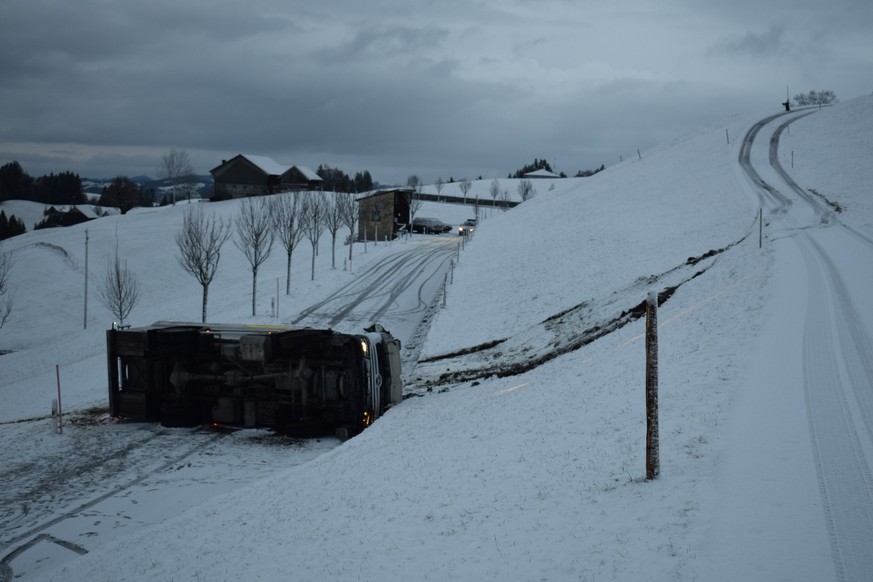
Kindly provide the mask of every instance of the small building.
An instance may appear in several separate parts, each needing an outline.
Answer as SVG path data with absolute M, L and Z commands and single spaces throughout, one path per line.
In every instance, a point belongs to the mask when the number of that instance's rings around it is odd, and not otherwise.
M 75 206 L 60 210 L 52 206 L 43 211 L 44 219 L 35 225 L 34 230 L 38 229 L 58 227 L 66 227 L 84 223 L 97 217 L 93 211 L 81 209 Z
M 562 177 L 559 175 L 544 169 L 538 169 L 538 170 L 530 172 L 524 174 L 524 178 L 531 179 L 540 179 L 544 178 L 555 179 Z
M 381 190 L 368 194 L 358 199 L 359 205 L 359 224 L 358 241 L 369 240 L 369 241 L 391 239 L 396 238 L 401 228 L 409 228 L 410 218 L 410 207 L 414 190 L 407 188 L 395 188 L 397 189 Z
M 214 198 L 235 198 L 271 194 L 282 192 L 301 190 L 319 190 L 323 182 L 316 172 L 305 166 L 294 165 L 288 166 L 277 163 L 271 157 L 240 154 L 229 160 L 223 160 L 221 164 L 210 171 L 214 180 Z

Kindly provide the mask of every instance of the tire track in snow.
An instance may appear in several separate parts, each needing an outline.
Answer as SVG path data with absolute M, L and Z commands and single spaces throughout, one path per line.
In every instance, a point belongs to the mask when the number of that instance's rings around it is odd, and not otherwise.
M 839 580 L 867 580 L 873 570 L 873 555 L 870 544 L 873 539 L 873 481 L 865 452 L 873 437 L 873 341 L 862 324 L 841 274 L 823 246 L 815 240 L 816 231 L 800 230 L 794 237 L 805 263 L 808 283 L 808 296 L 803 339 L 803 382 L 810 436 L 836 574 Z M 820 227 L 830 225 L 858 238 L 857 233 L 838 222 L 833 213 L 808 194 L 785 170 L 779 161 L 778 151 L 781 134 L 791 123 L 810 114 L 805 113 L 782 123 L 772 134 L 769 146 L 769 163 L 790 191 L 809 206 Z M 740 162 L 754 183 L 773 198 L 779 211 L 787 211 L 793 201 L 764 179 L 753 169 L 747 152 L 744 158 L 741 152 Z M 762 127 L 780 115 L 775 115 L 759 122 L 748 133 L 749 146 Z M 868 237 L 859 237 L 870 246 Z
M 810 237 L 806 237 L 814 251 L 830 282 L 835 304 L 839 307 L 836 311 L 836 324 L 839 334 L 840 350 L 846 364 L 845 371 L 852 389 L 852 395 L 857 401 L 862 423 L 869 438 L 873 443 L 873 339 L 864 326 L 844 281 L 832 260 L 818 242 Z
M 346 319 L 355 311 L 358 318 L 379 318 L 396 306 L 398 298 L 406 293 L 409 288 L 418 283 L 418 305 L 405 310 L 409 312 L 426 308 L 430 303 L 423 298 L 422 289 L 431 282 L 444 265 L 456 251 L 453 245 L 444 242 L 437 247 L 429 245 L 416 247 L 407 252 L 393 254 L 380 261 L 351 283 L 333 293 L 323 300 L 299 312 L 292 320 L 292 324 L 298 324 L 306 320 L 319 319 L 331 327 Z M 362 309 L 362 305 L 368 302 L 377 303 L 370 309 Z
M 779 142 L 782 132 L 792 123 L 815 112 L 811 111 L 798 116 L 783 123 L 775 130 L 770 142 L 769 160 L 771 165 L 785 184 L 811 207 L 820 220 L 821 225 L 835 223 L 848 233 L 868 247 L 873 249 L 873 238 L 872 238 L 841 222 L 834 211 L 825 205 L 808 191 L 801 187 L 785 169 L 779 160 L 778 153 Z
M 805 232 L 797 239 L 807 267 L 809 290 L 803 345 L 803 366 L 804 390 L 815 461 L 838 580 L 865 580 L 873 570 L 873 554 L 869 544 L 873 537 L 873 481 L 852 416 L 851 397 L 870 390 L 870 383 L 857 385 L 857 374 L 853 373 L 852 358 L 846 358 L 844 337 L 834 338 L 834 326 L 839 331 L 852 310 L 850 301 L 841 295 L 842 281 L 837 273 L 826 273 L 830 261 Z
M 753 125 L 745 135 L 741 146 L 738 161 L 740 165 L 752 182 L 758 189 L 759 202 L 763 207 L 767 197 L 775 204 L 775 211 L 785 211 L 791 204 L 791 200 L 763 179 L 754 168 L 751 162 L 751 150 L 757 136 L 763 127 L 774 120 L 788 113 L 780 113 L 761 120 Z
M 797 115 L 780 125 L 772 134 L 769 145 L 769 164 L 795 197 L 789 197 L 762 178 L 752 165 L 750 153 L 752 145 L 764 126 L 787 113 L 782 113 L 761 120 L 747 132 L 740 152 L 739 163 L 757 188 L 760 203 L 771 202 L 775 212 L 782 213 L 795 231 L 793 238 L 803 258 L 808 282 L 808 296 L 802 350 L 804 395 L 813 453 L 836 575 L 839 580 L 867 580 L 873 570 L 873 553 L 870 546 L 873 535 L 873 480 L 865 451 L 870 451 L 873 434 L 873 341 L 861 322 L 845 282 L 833 260 L 816 238 L 822 226 L 837 228 L 871 246 L 871 240 L 840 224 L 831 211 L 808 194 L 781 166 L 778 156 L 780 136 L 791 123 L 809 114 Z M 794 202 L 804 202 L 812 211 L 817 224 L 797 225 L 797 217 L 787 214 Z
M 50 527 L 82 512 L 101 502 L 141 483 L 151 476 L 164 472 L 189 457 L 205 448 L 224 436 L 222 433 L 216 433 L 205 440 L 197 443 L 185 449 L 180 453 L 165 461 L 160 465 L 140 473 L 134 477 L 87 501 L 81 503 L 63 512 L 49 520 L 34 526 L 22 533 L 17 534 L 5 541 L 2 547 L 4 551 L 9 547 L 31 536 L 44 531 Z M 7 561 L 7 557 L 2 558 L 5 563 Z

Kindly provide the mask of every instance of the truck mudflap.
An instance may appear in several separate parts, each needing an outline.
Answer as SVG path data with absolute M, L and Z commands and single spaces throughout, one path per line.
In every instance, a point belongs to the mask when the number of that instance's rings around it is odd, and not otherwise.
M 402 398 L 399 349 L 401 343 L 378 325 L 360 334 L 348 334 L 322 329 L 226 324 L 203 324 L 158 322 L 148 327 L 107 330 L 107 343 L 110 415 L 136 421 L 158 421 L 167 426 L 217 425 L 270 428 L 289 435 L 310 436 L 333 433 L 349 437 L 357 434 Z

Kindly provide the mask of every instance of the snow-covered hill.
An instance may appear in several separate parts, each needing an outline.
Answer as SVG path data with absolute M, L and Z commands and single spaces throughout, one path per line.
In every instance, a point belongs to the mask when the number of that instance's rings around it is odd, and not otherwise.
M 737 162 L 741 137 L 758 117 L 735 117 L 586 178 L 558 180 L 512 211 L 489 213 L 460 257 L 444 308 L 435 317 L 422 353 L 421 385 L 409 387 L 415 393 L 359 436 L 309 462 L 191 508 L 177 518 L 92 548 L 87 538 L 73 540 L 89 553 L 70 557 L 49 580 L 251 579 L 338 580 L 640 580 L 695 579 L 718 562 L 706 541 L 712 528 L 712 481 L 723 477 L 724 456 L 733 442 L 725 427 L 744 424 L 734 400 L 748 378 L 754 340 L 775 305 L 774 242 L 766 228 L 763 249 L 757 248 L 758 197 Z M 102 334 L 109 315 L 92 299 L 85 330 L 82 311 L 85 229 L 89 229 L 92 282 L 116 247 L 145 279 L 143 301 L 134 312 L 134 323 L 197 317 L 198 288 L 175 262 L 173 236 L 183 209 L 179 206 L 109 218 L 61 231 L 30 233 L 4 243 L 14 256 L 15 316 L 0 332 L 0 348 L 15 351 L 0 357 L 0 420 L 8 422 L 45 413 L 54 389 L 56 362 L 70 385 L 69 406 L 80 407 L 104 402 Z M 641 320 L 521 374 L 425 387 L 438 374 L 442 355 L 498 340 L 507 340 L 507 356 L 521 362 L 531 350 L 563 341 L 573 328 L 553 326 L 554 317 L 578 309 L 580 327 L 631 307 L 690 264 L 695 268 L 661 308 L 661 478 L 644 481 L 644 357 Z M 848 209 L 839 218 L 873 237 L 873 199 L 870 195 L 873 117 L 873 97 L 867 96 L 816 112 L 792 125 L 789 140 L 797 180 Z M 814 579 L 836 579 L 822 522 L 816 533 L 785 527 L 771 549 L 790 571 L 809 571 Z M 229 249 L 210 299 L 210 317 L 222 321 L 246 321 L 250 280 L 239 252 Z M 355 274 L 327 267 L 330 251 L 323 240 L 317 281 L 308 282 L 308 250 L 295 257 L 295 290 L 283 313 L 305 306 Z M 358 270 L 374 257 L 400 249 L 383 245 L 355 258 Z M 283 261 L 274 255 L 262 272 L 265 281 L 282 275 Z M 792 483 L 778 483 L 785 502 L 792 503 Z M 229 217 L 237 202 L 209 205 Z M 823 543 L 797 556 L 790 548 L 810 548 L 810 539 Z M 785 571 L 777 561 L 760 579 Z M 268 321 L 269 296 L 258 307 Z M 485 198 L 490 180 L 475 183 Z

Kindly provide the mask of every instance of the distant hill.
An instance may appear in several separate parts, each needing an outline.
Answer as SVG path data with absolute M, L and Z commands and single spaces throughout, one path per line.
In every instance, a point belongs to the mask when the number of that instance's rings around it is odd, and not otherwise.
M 153 190 L 156 194 L 156 201 L 159 202 L 162 196 L 162 192 L 170 188 L 170 183 L 166 180 L 155 179 L 148 176 L 138 176 L 130 177 L 131 180 L 147 190 Z M 99 196 L 102 192 L 103 188 L 109 185 L 114 178 L 105 179 L 85 178 L 81 178 L 85 193 L 90 197 Z M 213 179 L 211 175 L 196 175 L 195 179 L 198 189 L 201 198 L 210 198 L 213 188 Z

